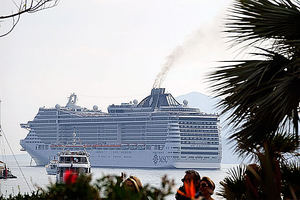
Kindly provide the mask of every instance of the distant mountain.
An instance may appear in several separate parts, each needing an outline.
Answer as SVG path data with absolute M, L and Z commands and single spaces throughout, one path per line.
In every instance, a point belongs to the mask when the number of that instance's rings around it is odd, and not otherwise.
M 220 111 L 216 106 L 220 99 L 214 98 L 211 97 L 198 92 L 192 92 L 187 94 L 176 97 L 177 101 L 181 102 L 182 104 L 183 100 L 187 100 L 188 102 L 188 106 L 191 107 L 195 107 L 200 109 L 200 111 L 207 113 L 220 113 Z M 233 150 L 232 152 L 231 148 L 233 144 L 228 144 L 228 138 L 227 140 L 229 130 L 222 127 L 227 127 L 225 120 L 228 117 L 224 116 L 221 116 L 220 119 L 221 130 L 222 150 L 223 155 L 222 158 L 222 163 L 227 164 L 232 164 L 241 163 L 241 159 L 240 159 L 235 155 L 233 155 Z
M 183 100 L 188 100 L 188 105 L 190 105 L 190 107 L 195 107 L 199 108 L 202 112 L 211 113 L 217 113 L 217 109 L 216 106 L 219 100 L 220 99 L 215 99 L 213 98 L 198 92 L 193 92 L 183 95 L 180 96 L 176 98 L 181 104 Z

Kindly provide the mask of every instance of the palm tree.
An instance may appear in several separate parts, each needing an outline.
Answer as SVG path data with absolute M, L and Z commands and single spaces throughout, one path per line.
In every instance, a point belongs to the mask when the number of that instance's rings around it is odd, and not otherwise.
M 228 120 L 234 126 L 236 131 L 229 137 L 233 140 L 236 140 L 242 146 L 250 151 L 256 148 L 264 146 L 262 144 L 269 141 L 278 134 L 282 134 L 288 136 L 292 135 L 294 140 L 294 150 L 299 146 L 299 125 L 300 75 L 300 0 L 235 0 L 226 24 L 226 32 L 235 44 L 241 44 L 250 45 L 257 49 L 258 52 L 252 54 L 259 59 L 251 60 L 246 60 L 230 61 L 232 64 L 221 67 L 209 76 L 210 81 L 214 82 L 213 88 L 217 96 L 224 97 L 219 105 L 222 109 L 223 113 L 232 112 Z
M 260 166 L 254 164 L 246 166 L 238 166 L 229 170 L 228 175 L 224 180 L 220 182 L 222 187 L 217 194 L 228 200 L 254 200 L 277 199 L 276 196 L 280 196 L 284 199 L 297 199 L 300 195 L 300 187 L 299 183 L 300 175 L 300 168 L 299 163 L 295 162 L 291 162 L 284 165 L 282 165 L 280 169 L 281 179 L 281 184 L 278 185 L 279 189 L 275 190 L 272 188 L 270 188 L 272 180 L 268 178 L 273 176 L 266 177 L 265 174 Z M 265 161 L 264 157 L 261 161 Z M 274 190 L 267 191 L 271 189 Z M 278 191 L 280 194 L 278 195 Z
M 251 54 L 256 59 L 228 61 L 230 64 L 220 67 L 208 77 L 213 83 L 213 89 L 217 97 L 224 99 L 218 104 L 222 109 L 222 114 L 229 113 L 228 121 L 232 125 L 233 129 L 230 139 L 237 142 L 235 151 L 241 155 L 251 155 L 259 164 L 257 170 L 243 170 L 239 168 L 232 171 L 231 176 L 221 181 L 222 189 L 220 195 L 228 199 L 280 199 L 284 197 L 298 199 L 300 188 L 299 184 L 292 179 L 287 180 L 282 178 L 285 173 L 291 177 L 299 177 L 300 165 L 292 165 L 286 161 L 286 154 L 298 155 L 299 139 L 300 63 L 300 0 L 235 0 L 226 24 L 225 30 L 234 45 L 242 45 L 254 48 L 255 52 Z M 242 188 L 237 190 L 233 188 Z

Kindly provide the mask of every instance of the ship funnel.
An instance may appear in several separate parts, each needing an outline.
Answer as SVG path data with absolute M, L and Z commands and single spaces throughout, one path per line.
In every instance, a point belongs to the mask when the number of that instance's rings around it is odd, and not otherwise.
M 165 88 L 153 88 L 151 91 L 151 95 L 158 95 L 166 93 L 165 92 Z
M 154 88 L 151 90 L 151 94 L 144 99 L 139 103 L 137 107 L 147 107 L 158 108 L 162 106 L 180 106 L 180 105 L 171 94 L 167 93 L 165 93 L 165 88 Z

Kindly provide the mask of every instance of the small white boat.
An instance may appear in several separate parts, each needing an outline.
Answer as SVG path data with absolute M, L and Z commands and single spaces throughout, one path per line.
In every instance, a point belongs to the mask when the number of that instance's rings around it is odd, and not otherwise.
M 56 181 L 59 182 L 63 182 L 65 173 L 68 169 L 69 170 L 78 175 L 83 174 L 90 174 L 91 172 L 91 167 L 89 158 L 89 154 L 85 151 L 64 151 L 59 153 L 58 152 L 59 160 L 58 158 L 57 168 Z
M 54 159 L 55 160 L 51 160 L 49 164 L 45 165 L 46 171 L 48 175 L 56 175 L 57 173 L 57 166 L 58 160 Z
M 18 178 L 12 174 L 9 168 L 8 168 L 6 163 L 0 160 L 0 179 L 3 179 Z M 2 140 L 2 132 L 4 135 L 4 133 L 1 127 L 1 120 L 0 123 L 0 144 L 3 145 L 4 145 L 4 144 Z M 4 155 L 5 153 L 5 151 L 2 152 L 2 145 L 0 151 L 1 149 L 0 155 Z M 1 99 L 0 101 L 0 109 L 1 107 Z M 0 194 L 1 192 L 1 186 L 0 188 Z M 1 108 L 0 110 L 0 115 L 1 113 Z M 6 139 L 7 143 L 9 142 Z M 1 119 L 1 115 L 0 117 Z
M 6 167 L 6 163 L 5 163 L 1 161 L 0 162 L 0 179 L 6 179 L 13 178 L 17 178 L 17 177 L 13 175 L 9 169 L 9 168 Z

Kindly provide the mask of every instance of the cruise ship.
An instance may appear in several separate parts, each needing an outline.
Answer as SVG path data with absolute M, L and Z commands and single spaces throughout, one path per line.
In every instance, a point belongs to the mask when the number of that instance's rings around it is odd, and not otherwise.
M 23 150 L 28 152 L 37 165 L 45 165 L 51 160 L 60 152 L 66 149 L 72 151 L 76 151 L 84 149 L 90 154 L 90 163 L 94 167 L 165 168 L 194 168 L 219 169 L 222 156 L 222 148 L 220 139 L 219 116 L 215 114 L 202 113 L 198 108 L 190 108 L 186 100 L 181 104 L 169 93 L 165 93 L 165 88 L 153 88 L 150 95 L 143 99 L 139 104 L 137 100 L 127 103 L 121 103 L 121 105 L 113 105 L 108 106 L 108 112 L 103 112 L 96 106 L 91 109 L 84 108 L 77 105 L 77 97 L 74 93 L 70 96 L 66 106 L 61 106 L 57 104 L 54 108 L 39 108 L 38 112 L 34 119 L 20 126 L 29 131 L 28 136 L 20 141 Z M 76 134 L 77 142 L 73 141 Z

